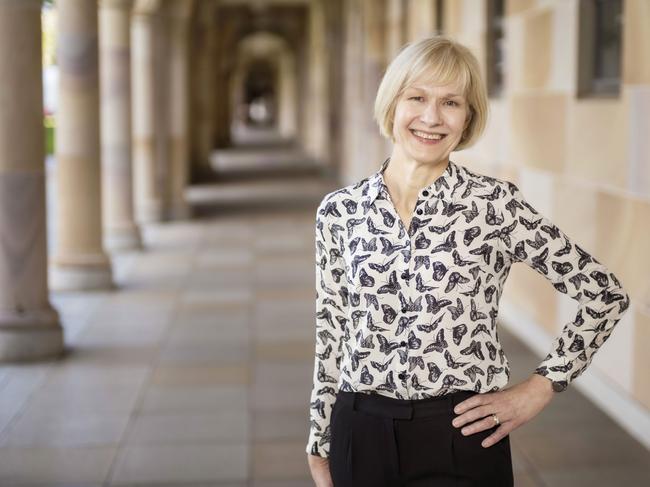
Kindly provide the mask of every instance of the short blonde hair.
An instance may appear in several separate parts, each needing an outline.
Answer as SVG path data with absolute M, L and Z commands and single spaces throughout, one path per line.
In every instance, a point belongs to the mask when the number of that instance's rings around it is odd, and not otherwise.
M 408 86 L 425 74 L 436 83 L 443 85 L 459 82 L 469 106 L 469 114 L 470 120 L 455 150 L 460 150 L 470 146 L 478 139 L 486 126 L 488 114 L 488 101 L 487 92 L 477 59 L 468 48 L 444 35 L 437 35 L 404 45 L 398 54 L 389 65 L 381 81 L 375 100 L 374 117 L 378 124 L 381 135 L 393 141 L 393 127 L 395 108 L 398 100 Z

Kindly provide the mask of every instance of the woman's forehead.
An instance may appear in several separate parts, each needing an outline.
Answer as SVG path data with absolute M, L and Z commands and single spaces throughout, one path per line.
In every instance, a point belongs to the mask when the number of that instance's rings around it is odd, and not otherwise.
M 458 79 L 451 79 L 441 80 L 439 77 L 432 73 L 424 73 L 416 78 L 406 85 L 406 89 L 410 88 L 433 92 L 438 92 L 453 93 L 460 96 L 464 95 L 463 83 Z
M 406 89 L 415 89 L 430 92 L 442 93 L 451 96 L 464 96 L 464 91 L 461 83 L 458 81 L 444 84 L 435 81 L 429 78 L 430 79 L 425 79 L 415 80 L 406 86 Z

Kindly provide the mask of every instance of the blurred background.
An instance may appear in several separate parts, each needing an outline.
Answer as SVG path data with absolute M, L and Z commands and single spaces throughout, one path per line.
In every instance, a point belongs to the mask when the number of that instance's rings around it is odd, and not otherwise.
M 316 207 L 326 193 L 371 175 L 391 152 L 390 143 L 381 138 L 371 115 L 376 89 L 388 63 L 404 43 L 442 32 L 468 46 L 479 60 L 490 93 L 490 118 L 484 137 L 470 149 L 452 153 L 451 160 L 478 172 L 516 182 L 530 202 L 618 276 L 632 298 L 631 307 L 585 373 L 531 422 L 510 433 L 517 487 L 650 485 L 650 95 L 650 0 L 80 0 L 0 0 L 0 255 L 0 486 L 146 486 L 311 487 L 306 455 L 315 337 L 314 223 Z M 511 385 L 528 378 L 566 322 L 574 318 L 577 305 L 530 268 L 514 265 L 500 306 L 500 335 L 512 368 Z

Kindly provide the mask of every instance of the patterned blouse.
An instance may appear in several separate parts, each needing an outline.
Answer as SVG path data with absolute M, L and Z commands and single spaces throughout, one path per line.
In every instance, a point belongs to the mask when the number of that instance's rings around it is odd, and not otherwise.
M 483 393 L 501 390 L 507 385 L 510 374 L 508 360 L 500 345 L 497 324 L 499 301 L 512 264 L 522 261 L 549 280 L 556 289 L 579 302 L 575 317 L 554 340 L 551 350 L 535 371 L 564 388 L 583 372 L 629 306 L 629 296 L 615 275 L 527 202 L 515 183 L 475 173 L 450 160 L 444 173 L 430 185 L 420 190 L 409 228 L 405 228 L 391 200 L 382 174 L 391 159 L 387 159 L 376 173 L 358 182 L 327 194 L 318 207 L 316 217 L 316 340 L 313 385 L 310 401 L 310 429 L 306 453 L 329 457 L 331 411 L 338 390 L 383 395 L 399 399 L 422 399 L 465 389 Z

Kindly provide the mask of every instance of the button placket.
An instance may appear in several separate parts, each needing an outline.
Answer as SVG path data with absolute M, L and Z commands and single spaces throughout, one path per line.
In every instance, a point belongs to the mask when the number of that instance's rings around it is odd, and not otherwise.
M 417 232 L 408 239 L 409 249 L 407 267 L 407 273 L 411 273 L 414 261 L 413 256 L 416 249 L 414 248 Z M 408 303 L 414 302 L 411 298 L 412 292 L 411 294 L 415 281 L 414 279 L 410 279 L 405 282 L 404 293 L 404 297 Z M 402 339 L 399 343 L 400 346 L 405 348 L 406 353 L 409 353 L 408 341 Z M 405 382 L 409 375 L 407 372 L 403 371 L 396 376 Z M 414 324 L 410 324 L 405 331 L 406 335 L 408 336 L 409 331 Z M 401 307 L 402 314 L 406 314 L 409 310 L 405 307 Z M 409 390 L 408 383 L 406 383 L 406 392 L 407 396 L 410 395 Z M 423 212 L 419 208 L 416 212 Z M 422 229 L 418 230 L 422 232 Z

